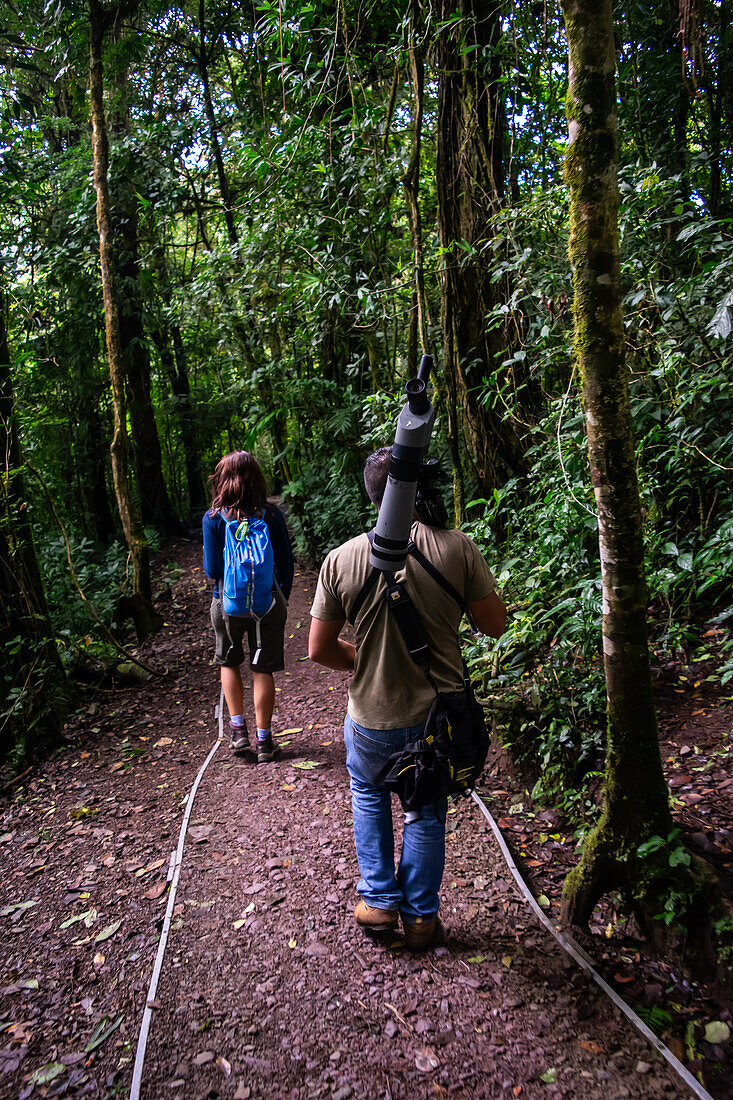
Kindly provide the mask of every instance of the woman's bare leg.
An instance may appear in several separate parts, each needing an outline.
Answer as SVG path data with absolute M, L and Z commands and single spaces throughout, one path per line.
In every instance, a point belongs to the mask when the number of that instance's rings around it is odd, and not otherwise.
M 253 670 L 252 674 L 253 682 L 253 699 L 257 728 L 270 730 L 275 700 L 275 687 L 274 678 L 271 673 L 260 673 Z
M 240 669 L 236 667 L 221 667 L 221 682 L 230 716 L 243 714 L 244 699 L 243 684 Z

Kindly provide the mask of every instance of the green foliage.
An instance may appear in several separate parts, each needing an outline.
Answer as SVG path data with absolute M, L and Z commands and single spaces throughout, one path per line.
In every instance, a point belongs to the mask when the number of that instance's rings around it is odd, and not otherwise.
M 667 1010 L 653 1004 L 650 1008 L 646 1008 L 639 1006 L 635 1010 L 642 1020 L 657 1034 L 661 1034 L 671 1026 L 672 1022 L 672 1016 Z
M 691 867 L 691 856 L 680 840 L 680 829 L 674 828 L 667 837 L 653 836 L 637 848 L 637 856 L 645 863 L 638 888 L 639 896 L 644 896 L 646 882 L 654 882 L 654 888 L 663 905 L 663 910 L 654 916 L 667 926 L 686 927 L 693 907 L 699 899 L 700 885 L 692 875 L 684 872 Z
M 109 655 L 110 643 L 101 635 L 98 624 L 89 606 L 81 598 L 70 574 L 63 537 L 50 535 L 36 528 L 36 544 L 48 601 L 62 660 L 66 666 L 72 667 L 80 655 L 86 654 L 101 657 Z M 94 607 L 101 618 L 110 628 L 114 627 L 115 606 L 125 587 L 127 563 L 124 551 L 118 542 L 102 549 L 83 536 L 77 539 L 72 536 L 70 540 L 72 558 L 79 582 L 88 602 Z
M 369 525 L 367 505 L 357 479 L 359 475 L 337 457 L 323 464 L 317 471 L 312 469 L 291 480 L 284 491 L 283 497 L 292 508 L 291 523 L 296 551 L 312 561 L 319 561 L 325 552 L 365 530 Z

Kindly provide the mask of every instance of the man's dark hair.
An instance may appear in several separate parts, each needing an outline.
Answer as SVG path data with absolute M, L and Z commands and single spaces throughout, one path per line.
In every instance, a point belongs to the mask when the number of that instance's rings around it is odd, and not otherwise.
M 370 500 L 379 508 L 382 502 L 386 486 L 392 451 L 392 446 L 385 446 L 372 453 L 366 461 L 364 469 L 364 485 Z

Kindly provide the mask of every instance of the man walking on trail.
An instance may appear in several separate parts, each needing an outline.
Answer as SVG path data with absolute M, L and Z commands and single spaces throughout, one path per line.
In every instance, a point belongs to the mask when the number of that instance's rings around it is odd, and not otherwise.
M 405 816 L 402 852 L 395 874 L 391 794 L 375 780 L 387 759 L 421 734 L 435 693 L 412 659 L 385 602 L 383 585 L 373 585 L 354 617 L 355 646 L 339 636 L 371 571 L 369 536 L 362 534 L 330 552 L 322 566 L 311 612 L 309 657 L 317 663 L 338 670 L 354 670 L 344 730 L 351 790 L 356 851 L 361 878 L 357 888 L 361 896 L 354 913 L 356 923 L 367 931 L 394 930 L 401 915 L 407 946 L 416 951 L 439 943 L 443 931 L 438 917 L 440 884 L 444 870 L 447 799 Z M 476 545 L 461 531 L 430 527 L 415 521 L 410 534 L 417 547 L 461 595 L 479 630 L 496 638 L 503 632 L 506 613 L 492 574 Z M 408 555 L 404 569 L 398 573 L 424 625 L 432 650 L 431 669 L 438 690 L 449 693 L 463 688 L 463 667 L 458 634 L 462 611 L 442 586 Z M 363 478 L 369 497 L 379 510 L 385 490 L 392 449 L 386 446 L 368 457 Z

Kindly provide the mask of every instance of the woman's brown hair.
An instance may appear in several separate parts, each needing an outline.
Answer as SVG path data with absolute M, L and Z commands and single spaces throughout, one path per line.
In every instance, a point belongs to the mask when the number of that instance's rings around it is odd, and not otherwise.
M 226 455 L 219 461 L 214 472 L 209 478 L 212 494 L 211 513 L 215 514 L 224 510 L 234 519 L 251 517 L 265 508 L 267 503 L 265 481 L 258 464 L 252 454 L 246 451 L 236 451 Z

